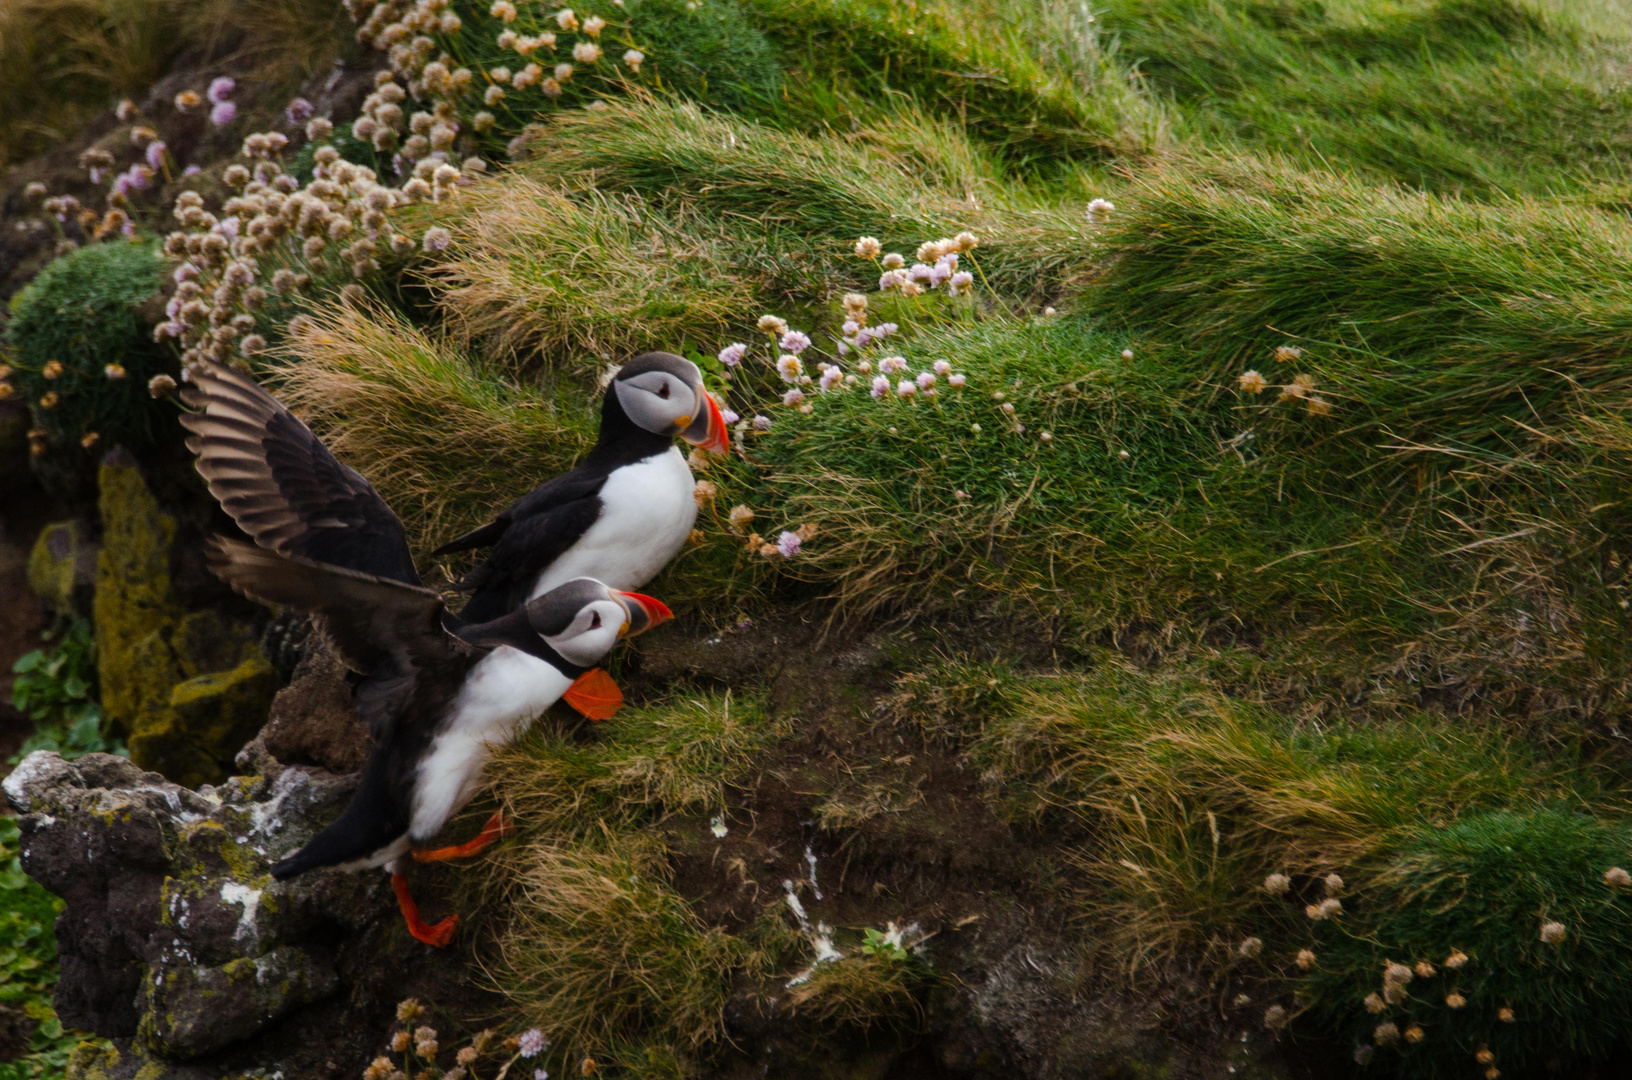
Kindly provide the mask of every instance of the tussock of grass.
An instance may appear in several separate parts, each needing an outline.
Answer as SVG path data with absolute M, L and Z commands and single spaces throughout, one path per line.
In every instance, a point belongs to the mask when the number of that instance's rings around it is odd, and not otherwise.
M 730 988 L 729 973 L 748 962 L 751 949 L 740 939 L 701 925 L 682 897 L 664 882 L 662 854 L 652 844 L 618 840 L 599 849 L 538 842 L 523 852 L 497 962 L 489 973 L 524 1019 L 545 1029 L 563 1065 L 589 1056 L 607 1064 L 636 1063 L 646 1055 L 643 1043 L 681 1055 L 716 1041 L 722 1033 L 721 1014 Z
M 545 1029 L 561 1062 L 575 1066 L 586 1055 L 646 1074 L 672 1072 L 681 1075 L 722 1036 L 721 1014 L 734 972 L 767 968 L 774 960 L 755 940 L 704 925 L 669 883 L 664 840 L 650 827 L 677 813 L 711 814 L 723 811 L 727 786 L 747 777 L 759 755 L 788 729 L 767 719 L 758 697 L 728 694 L 687 696 L 659 706 L 627 707 L 584 742 L 541 731 L 500 752 L 489 771 L 523 842 L 501 847 L 485 865 L 484 889 L 504 920 L 499 958 L 488 974 L 529 1021 Z
M 539 482 L 569 467 L 593 443 L 595 419 L 588 403 L 566 399 L 542 400 L 536 391 L 528 394 L 475 367 L 396 313 L 341 304 L 318 309 L 310 326 L 290 336 L 286 359 L 273 376 L 279 396 L 301 415 L 340 457 L 368 477 L 405 522 L 416 550 L 431 548 L 496 512 Z
M 1421 1044 L 1402 1043 L 1378 1050 L 1378 1061 L 1402 1077 L 1458 1076 L 1481 1047 L 1489 1046 L 1504 1073 L 1535 1076 L 1558 1065 L 1579 1070 L 1587 1062 L 1602 1061 L 1621 1045 L 1632 1016 L 1632 977 L 1625 959 L 1632 951 L 1632 896 L 1604 881 L 1605 870 L 1628 863 L 1632 834 L 1622 820 L 1547 808 L 1470 814 L 1444 827 L 1428 826 L 1412 837 L 1355 907 L 1354 925 L 1322 925 L 1316 932 L 1319 966 L 1309 982 L 1318 1017 L 1361 1043 L 1373 1042 L 1376 1023 L 1391 1021 L 1402 1031 L 1415 1022 L 1427 1033 Z M 1381 992 L 1383 970 L 1389 961 L 1431 961 L 1439 972 L 1408 983 L 1409 998 L 1374 1016 L 1355 1004 L 1364 994 Z M 1562 924 L 1564 937 L 1558 945 L 1542 942 L 1539 928 L 1548 921 Z M 1470 957 L 1461 969 L 1445 969 L 1442 962 L 1455 949 Z M 1456 991 L 1467 1003 L 1453 1010 L 1444 999 Z M 1503 1006 L 1514 1010 L 1511 1023 L 1499 1017 Z
M 1120 40 L 1122 57 L 1136 64 L 1153 92 L 1171 100 L 1174 126 L 1194 143 L 1286 153 L 1311 167 L 1340 167 L 1429 189 L 1540 194 L 1623 179 L 1632 97 L 1614 74 L 1630 54 L 1623 12 L 1609 5 L 1425 0 L 1396 4 L 1357 2 L 1303 4 L 1237 0 L 1112 0 L 1102 14 L 1106 30 Z
M 926 973 L 921 966 L 905 958 L 895 958 L 886 953 L 869 954 L 856 950 L 838 960 L 820 964 L 810 971 L 808 979 L 788 992 L 784 1008 L 793 1015 L 824 1024 L 840 1024 L 865 1030 L 879 1023 L 897 1020 L 922 1012 L 917 997 Z
M 720 250 L 720 242 L 694 226 L 687 230 L 635 200 L 610 198 L 591 192 L 573 200 L 522 175 L 510 174 L 496 183 L 477 187 L 463 199 L 456 247 L 431 272 L 444 316 L 460 334 L 507 352 L 540 352 L 564 365 L 597 367 L 655 347 L 675 348 L 687 338 L 713 340 L 754 319 L 760 311 L 752 267 L 738 265 Z

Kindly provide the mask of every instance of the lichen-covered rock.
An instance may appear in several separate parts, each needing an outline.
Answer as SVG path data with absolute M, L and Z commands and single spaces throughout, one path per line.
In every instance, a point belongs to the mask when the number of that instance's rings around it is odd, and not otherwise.
M 256 735 L 266 717 L 275 691 L 275 674 L 270 663 L 258 652 L 229 671 L 195 676 L 171 686 L 167 707 L 144 713 L 129 740 L 132 759 L 159 769 L 168 777 L 185 786 L 197 786 L 221 778 L 242 746 Z M 207 618 L 210 613 L 198 613 L 188 619 Z
M 172 966 L 143 983 L 141 1038 L 152 1051 L 168 1057 L 191 1058 L 254 1035 L 294 1009 L 331 996 L 339 982 L 330 960 L 284 945 L 257 957 L 240 957 L 218 966 Z M 253 910 L 245 900 L 245 918 L 253 918 Z
M 48 524 L 41 531 L 29 555 L 27 574 L 30 589 L 54 612 L 60 615 L 89 613 L 95 583 L 99 548 L 91 539 L 86 525 L 77 519 Z
M 250 626 L 227 619 L 214 610 L 189 611 L 177 596 L 174 571 L 179 523 L 153 497 L 132 458 L 115 451 L 103 463 L 99 476 L 103 543 L 97 562 L 94 608 L 102 709 L 115 728 L 127 734 L 132 761 L 186 786 L 218 782 L 228 774 L 234 756 L 264 720 L 275 680 Z
M 21 820 L 23 867 L 67 903 L 57 927 L 62 974 L 56 1005 L 63 1022 L 113 1040 L 114 1050 L 76 1053 L 68 1075 L 79 1080 L 221 1080 L 222 1076 L 353 1077 L 378 1053 L 397 1000 L 416 995 L 443 1003 L 484 1000 L 469 985 L 470 941 L 434 950 L 408 937 L 384 873 L 319 870 L 285 883 L 272 880 L 268 869 L 333 819 L 356 786 L 356 776 L 282 761 L 257 738 L 239 756 L 252 773 L 192 791 L 122 758 L 94 753 L 68 763 L 49 751 L 30 755 L 0 786 Z M 341 669 L 318 647 L 297 673 L 305 688 L 280 701 L 287 753 L 308 759 L 314 755 L 294 735 L 338 729 L 340 743 L 368 742 L 351 709 Z M 433 868 L 415 884 L 431 912 L 446 909 L 435 888 L 447 872 Z M 306 723 L 312 703 L 328 703 L 321 723 Z

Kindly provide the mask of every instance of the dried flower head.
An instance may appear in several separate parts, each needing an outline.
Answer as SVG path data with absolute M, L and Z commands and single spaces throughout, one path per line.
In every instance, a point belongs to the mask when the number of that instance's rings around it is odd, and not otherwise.
M 117 105 L 115 111 L 116 117 L 120 122 L 128 123 L 134 120 L 139 112 L 135 103 L 129 99 L 123 99 Z
M 174 378 L 166 374 L 159 374 L 152 377 L 148 383 L 148 389 L 151 396 L 156 399 L 161 399 L 167 397 L 175 391 L 177 384 Z
M 1392 1022 L 1385 1021 L 1374 1028 L 1372 1039 L 1375 1044 L 1381 1046 L 1391 1045 L 1399 1039 L 1399 1031 L 1396 1025 Z
M 1238 388 L 1243 392 L 1255 395 L 1260 394 L 1268 386 L 1267 381 L 1257 370 L 1249 370 L 1238 377 Z
M 787 331 L 787 324 L 785 320 L 772 315 L 763 315 L 758 320 L 756 325 L 759 330 L 778 336 L 778 337 Z
M 1302 949 L 1296 955 L 1295 962 L 1300 970 L 1307 971 L 1311 969 L 1317 961 L 1316 954 L 1312 951 L 1308 949 Z
M 1482 1065 L 1489 1065 L 1495 1062 L 1495 1054 L 1486 1046 L 1482 1046 L 1475 1054 L 1475 1060 Z
M 390 1047 L 393 1052 L 400 1053 L 406 1052 L 411 1042 L 411 1038 L 409 1032 L 405 1030 L 399 1030 L 393 1034 Z
M 1241 942 L 1237 948 L 1238 955 L 1244 958 L 1255 958 L 1260 955 L 1263 949 L 1263 942 L 1261 938 L 1255 937 L 1248 937 Z
M 1366 1009 L 1370 1012 L 1374 1014 L 1382 1012 L 1386 1008 L 1386 1004 L 1382 998 L 1374 992 L 1367 995 L 1363 1002 Z
M 591 36 L 598 37 L 606 25 L 606 21 L 602 18 L 598 16 L 591 16 L 584 20 L 582 27 L 583 32 Z
M 1274 358 L 1280 362 L 1290 362 L 1300 358 L 1303 354 L 1303 349 L 1293 346 L 1287 346 L 1283 345 L 1276 348 L 1274 352 Z
M 514 4 L 507 0 L 495 0 L 489 10 L 492 17 L 499 19 L 506 24 L 513 22 L 517 17 L 518 12 Z
M 1466 1004 L 1466 998 L 1457 991 L 1453 991 L 1444 998 L 1446 1006 L 1452 1009 L 1458 1009 L 1463 1008 Z
M 1386 964 L 1383 976 L 1385 983 L 1407 984 L 1413 979 L 1412 969 L 1401 963 L 1391 961 Z
M 1469 962 L 1469 958 L 1466 954 L 1459 950 L 1453 950 L 1442 964 L 1447 969 L 1455 970 L 1459 969 Z
M 85 434 L 81 440 L 81 447 L 87 450 L 93 449 L 97 445 L 100 440 L 100 434 L 94 431 Z
M 573 9 L 567 8 L 557 12 L 554 17 L 561 30 L 571 32 L 577 31 L 580 27 L 579 21 Z
M 1617 888 L 1622 888 L 1632 884 L 1632 874 L 1620 867 L 1612 867 L 1604 872 L 1603 879 L 1605 884 Z
M 1539 940 L 1545 944 L 1556 946 L 1562 943 L 1566 936 L 1566 929 L 1563 923 L 1550 921 L 1543 924 L 1540 929 Z
M 862 258 L 876 261 L 882 252 L 882 243 L 874 237 L 862 237 L 856 242 L 854 250 L 856 255 Z
M 754 518 L 754 512 L 745 505 L 739 505 L 732 508 L 728 516 L 729 523 L 732 531 L 739 534 L 743 533 L 747 526 Z
M 1289 877 L 1283 873 L 1272 873 L 1265 878 L 1262 885 L 1263 890 L 1273 895 L 1286 895 L 1290 890 L 1291 885 Z
M 427 230 L 422 239 L 422 248 L 427 252 L 440 252 L 446 249 L 451 243 L 451 235 L 447 229 L 442 227 L 434 227 Z
M 1433 964 L 1426 960 L 1420 960 L 1414 967 L 1415 974 L 1421 977 L 1426 978 L 1434 976 L 1438 971 Z
M 694 501 L 699 509 L 705 509 L 713 503 L 718 493 L 717 487 L 713 482 L 706 480 L 697 480 L 694 486 Z
M 903 256 L 897 253 L 888 253 L 883 258 L 881 264 L 885 270 L 889 270 L 902 269 L 905 265 L 905 260 Z
M 1498 1018 L 1501 1022 L 1508 1023 L 1512 1023 L 1516 1022 L 1516 1016 L 1514 1010 L 1509 1006 L 1504 1005 L 1498 1009 Z
M 1278 1031 L 1286 1026 L 1288 1019 L 1287 1010 L 1282 1006 L 1277 1004 L 1269 1007 L 1265 1012 L 1263 1019 L 1264 1027 L 1271 1031 Z
M 53 380 L 60 377 L 64 370 L 64 365 L 59 361 L 54 359 L 47 362 L 42 369 L 41 373 L 44 378 L 49 380 Z
M 602 54 L 601 46 L 592 42 L 580 41 L 573 46 L 573 56 L 576 62 L 586 64 L 596 63 Z

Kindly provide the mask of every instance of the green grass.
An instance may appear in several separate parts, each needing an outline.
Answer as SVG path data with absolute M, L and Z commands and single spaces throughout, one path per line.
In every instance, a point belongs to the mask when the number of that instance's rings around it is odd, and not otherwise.
M 53 926 L 62 903 L 22 872 L 18 855 L 19 829 L 15 818 L 0 815 L 0 1003 L 23 1012 L 35 1027 L 23 1057 L 0 1065 L 0 1080 L 44 1080 L 61 1076 L 73 1047 L 81 1041 L 81 1033 L 65 1032 L 52 1007 L 52 994 L 57 980 L 56 949 Z
M 1171 103 L 1175 126 L 1186 143 L 1287 153 L 1308 167 L 1336 167 L 1372 180 L 1393 180 L 1430 190 L 1538 195 L 1623 181 L 1631 95 L 1613 74 L 1632 48 L 1615 5 L 1427 0 L 1396 4 L 1275 0 L 1159 0 L 1155 4 L 1112 0 L 1103 13 L 1104 30 L 1119 41 L 1123 58 L 1137 66 L 1152 93 Z

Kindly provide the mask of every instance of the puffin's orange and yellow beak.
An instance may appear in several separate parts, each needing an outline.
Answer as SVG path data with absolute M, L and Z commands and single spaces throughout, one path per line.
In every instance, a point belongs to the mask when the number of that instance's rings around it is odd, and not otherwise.
M 617 595 L 621 598 L 630 616 L 620 636 L 634 636 L 645 632 L 664 622 L 673 618 L 673 613 L 664 603 L 654 598 L 639 593 L 618 591 Z
M 697 391 L 707 405 L 704 411 L 683 431 L 682 436 L 686 441 L 705 450 L 722 455 L 729 451 L 729 441 L 726 423 L 719 408 L 710 395 L 699 386 Z

